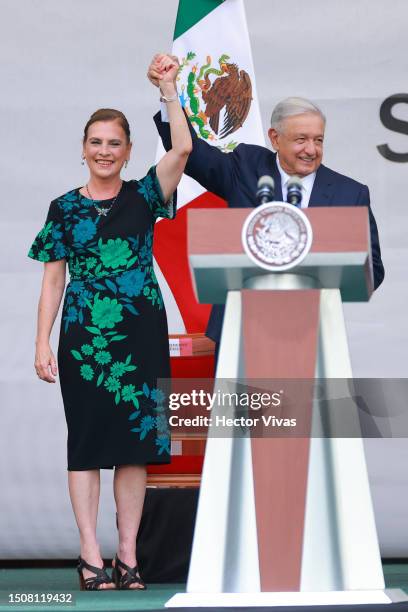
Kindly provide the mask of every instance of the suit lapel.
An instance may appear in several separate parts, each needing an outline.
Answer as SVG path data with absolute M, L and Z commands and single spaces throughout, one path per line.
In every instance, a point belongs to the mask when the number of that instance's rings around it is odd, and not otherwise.
M 317 171 L 310 198 L 309 206 L 328 206 L 332 205 L 335 186 L 333 175 L 334 173 L 328 168 L 323 165 L 320 165 Z M 276 154 L 272 154 L 270 173 L 275 183 L 275 201 L 283 201 L 281 178 L 276 162 Z M 264 173 L 268 175 L 268 170 Z
M 333 199 L 333 195 L 335 187 L 331 171 L 323 165 L 320 165 L 317 171 L 310 198 L 309 205 L 313 207 L 322 206 L 331 206 Z

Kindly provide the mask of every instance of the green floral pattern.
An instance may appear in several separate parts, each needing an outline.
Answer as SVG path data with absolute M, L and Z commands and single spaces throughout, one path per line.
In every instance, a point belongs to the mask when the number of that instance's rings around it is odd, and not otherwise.
M 94 299 L 93 305 L 91 309 L 92 322 L 101 329 L 106 328 L 112 329 L 116 323 L 123 320 L 122 312 L 123 306 L 115 299 L 111 299 L 108 297 L 104 297 L 101 301 L 99 298 L 99 293 L 97 293 Z
M 88 381 L 92 380 L 94 376 L 94 372 L 92 367 L 88 364 L 85 364 L 81 365 L 80 370 L 81 375 L 84 379 Z
M 29 251 L 28 256 L 41 262 L 47 263 L 45 262 L 53 261 L 67 257 L 68 251 L 67 245 L 65 243 L 62 239 L 63 234 L 62 229 L 62 223 L 50 220 L 44 226 L 35 239 Z
M 132 254 L 127 241 L 120 238 L 114 239 L 109 239 L 105 245 L 100 238 L 98 244 L 101 261 L 106 268 L 116 269 L 121 266 L 126 266 L 128 261 Z
M 157 431 L 156 445 L 158 454 L 166 453 L 170 455 L 170 436 L 167 419 L 165 415 L 165 407 L 166 395 L 161 389 L 151 388 L 145 382 L 140 390 L 133 383 L 125 381 L 123 377 L 136 370 L 137 366 L 132 363 L 132 357 L 130 353 L 123 362 L 116 362 L 112 364 L 109 370 L 104 367 L 111 362 L 112 356 L 109 350 L 102 350 L 90 355 L 88 350 L 93 348 L 90 344 L 85 344 L 78 350 L 72 348 L 71 352 L 74 359 L 81 362 L 92 359 L 92 363 L 81 363 L 80 368 L 80 373 L 83 379 L 89 382 L 93 381 L 97 374 L 96 387 L 103 385 L 107 392 L 112 394 L 116 405 L 124 404 L 130 408 L 129 421 L 135 421 L 140 417 L 140 426 L 132 427 L 131 432 L 139 434 L 141 440 L 145 439 L 149 432 Z M 105 338 L 97 328 L 89 328 L 90 333 L 97 334 L 94 340 L 103 340 L 106 346 L 114 342 L 118 336 L 113 336 L 108 332 Z M 149 414 L 142 416 L 141 406 L 142 402 L 149 404 L 150 409 L 154 410 L 155 416 Z M 119 339 L 125 340 L 125 336 Z
M 125 235 L 112 233 L 108 225 L 114 217 L 112 210 L 106 218 L 98 216 L 92 201 L 81 195 L 77 188 L 52 201 L 46 223 L 36 237 L 29 252 L 30 257 L 45 263 L 66 258 L 71 278 L 66 290 L 62 318 L 62 341 L 69 349 L 70 359 L 78 374 L 78 379 L 111 402 L 113 410 L 127 410 L 131 435 L 135 434 L 141 442 L 151 436 L 157 457 L 170 454 L 170 439 L 166 413 L 166 395 L 156 385 L 151 373 L 144 374 L 139 363 L 134 361 L 127 331 L 140 316 L 141 308 L 146 318 L 146 308 L 151 308 L 150 312 L 164 312 L 163 300 L 154 271 L 152 253 L 154 220 L 160 217 L 174 218 L 175 212 L 174 201 L 164 203 L 154 166 L 143 180 L 126 182 L 126 190 L 135 194 L 135 209 L 131 218 L 141 215 L 144 224 L 139 232 L 128 231 Z M 140 209 L 140 195 L 148 205 Z M 119 197 L 114 207 L 121 205 Z M 95 394 L 95 406 L 99 400 Z
M 100 349 L 105 348 L 108 344 L 107 340 L 104 337 L 100 336 L 95 336 L 97 337 L 93 338 L 92 342 L 95 347 Z

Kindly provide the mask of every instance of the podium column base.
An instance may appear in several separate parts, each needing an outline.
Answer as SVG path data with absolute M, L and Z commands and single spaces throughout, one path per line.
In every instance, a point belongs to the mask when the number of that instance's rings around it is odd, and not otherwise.
M 265 607 L 329 605 L 381 605 L 408 601 L 408 595 L 401 589 L 385 589 L 387 590 L 347 591 L 310 592 L 261 592 L 239 593 L 178 593 L 165 603 L 165 608 L 186 607 Z

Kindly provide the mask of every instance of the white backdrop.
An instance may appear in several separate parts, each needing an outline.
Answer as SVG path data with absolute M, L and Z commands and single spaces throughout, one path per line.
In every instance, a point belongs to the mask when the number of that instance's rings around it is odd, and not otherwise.
M 1 239 L 0 244 L 1 305 L 0 330 L 1 447 L 0 480 L 2 510 L 0 514 L 0 558 L 75 557 L 78 542 L 65 485 L 65 425 L 58 386 L 37 382 L 33 369 L 36 307 L 40 286 L 41 266 L 25 257 L 32 240 L 43 222 L 51 199 L 84 182 L 86 174 L 80 163 L 82 129 L 88 117 L 97 107 L 110 106 L 122 109 L 131 123 L 134 144 L 133 156 L 126 173 L 127 179 L 143 175 L 154 159 L 157 137 L 151 117 L 158 107 L 157 92 L 144 76 L 152 54 L 170 48 L 178 0 L 150 0 L 146 3 L 133 0 L 63 0 L 0 0 Z M 373 209 L 378 223 L 386 275 L 384 282 L 369 304 L 346 305 L 346 318 L 355 377 L 406 377 L 408 372 L 408 327 L 406 308 L 408 297 L 405 267 L 407 260 L 406 164 L 386 161 L 377 151 L 377 145 L 387 143 L 395 151 L 408 152 L 408 138 L 386 130 L 379 120 L 379 105 L 388 96 L 408 89 L 407 6 L 406 0 L 316 0 L 247 0 L 246 7 L 263 124 L 267 131 L 271 109 L 279 99 L 293 94 L 308 97 L 320 104 L 328 118 L 324 163 L 369 185 Z M 370 441 L 366 446 L 383 555 L 408 555 L 408 538 L 405 521 L 408 514 L 407 442 L 403 440 Z M 100 528 L 104 555 L 114 552 L 114 511 L 110 494 L 110 475 L 105 473 Z M 408 120 L 408 105 L 399 105 L 394 113 Z

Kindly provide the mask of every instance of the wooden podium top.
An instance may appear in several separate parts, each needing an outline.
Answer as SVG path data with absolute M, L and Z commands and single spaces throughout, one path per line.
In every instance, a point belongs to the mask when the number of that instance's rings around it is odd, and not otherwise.
M 364 207 L 338 207 L 320 207 L 303 209 L 313 228 L 313 240 L 311 252 L 325 252 L 329 253 L 338 252 L 369 252 L 369 232 L 368 209 Z M 240 254 L 244 252 L 241 241 L 241 230 L 246 217 L 255 209 L 249 208 L 225 208 L 221 209 L 193 209 L 189 211 L 188 222 L 188 254 Z
M 303 210 L 312 225 L 313 233 L 313 241 L 309 253 L 299 265 L 289 270 L 289 274 L 299 274 L 313 278 L 318 288 L 339 288 L 343 301 L 368 301 L 373 291 L 373 278 L 368 209 L 364 207 L 337 207 L 314 207 Z M 270 272 L 255 265 L 245 253 L 241 240 L 242 227 L 246 218 L 255 209 L 251 208 L 226 208 L 221 209 L 193 209 L 188 212 L 188 250 L 191 273 L 198 301 L 202 303 L 224 303 L 228 290 L 241 290 L 250 277 L 268 274 L 281 274 L 281 272 Z

